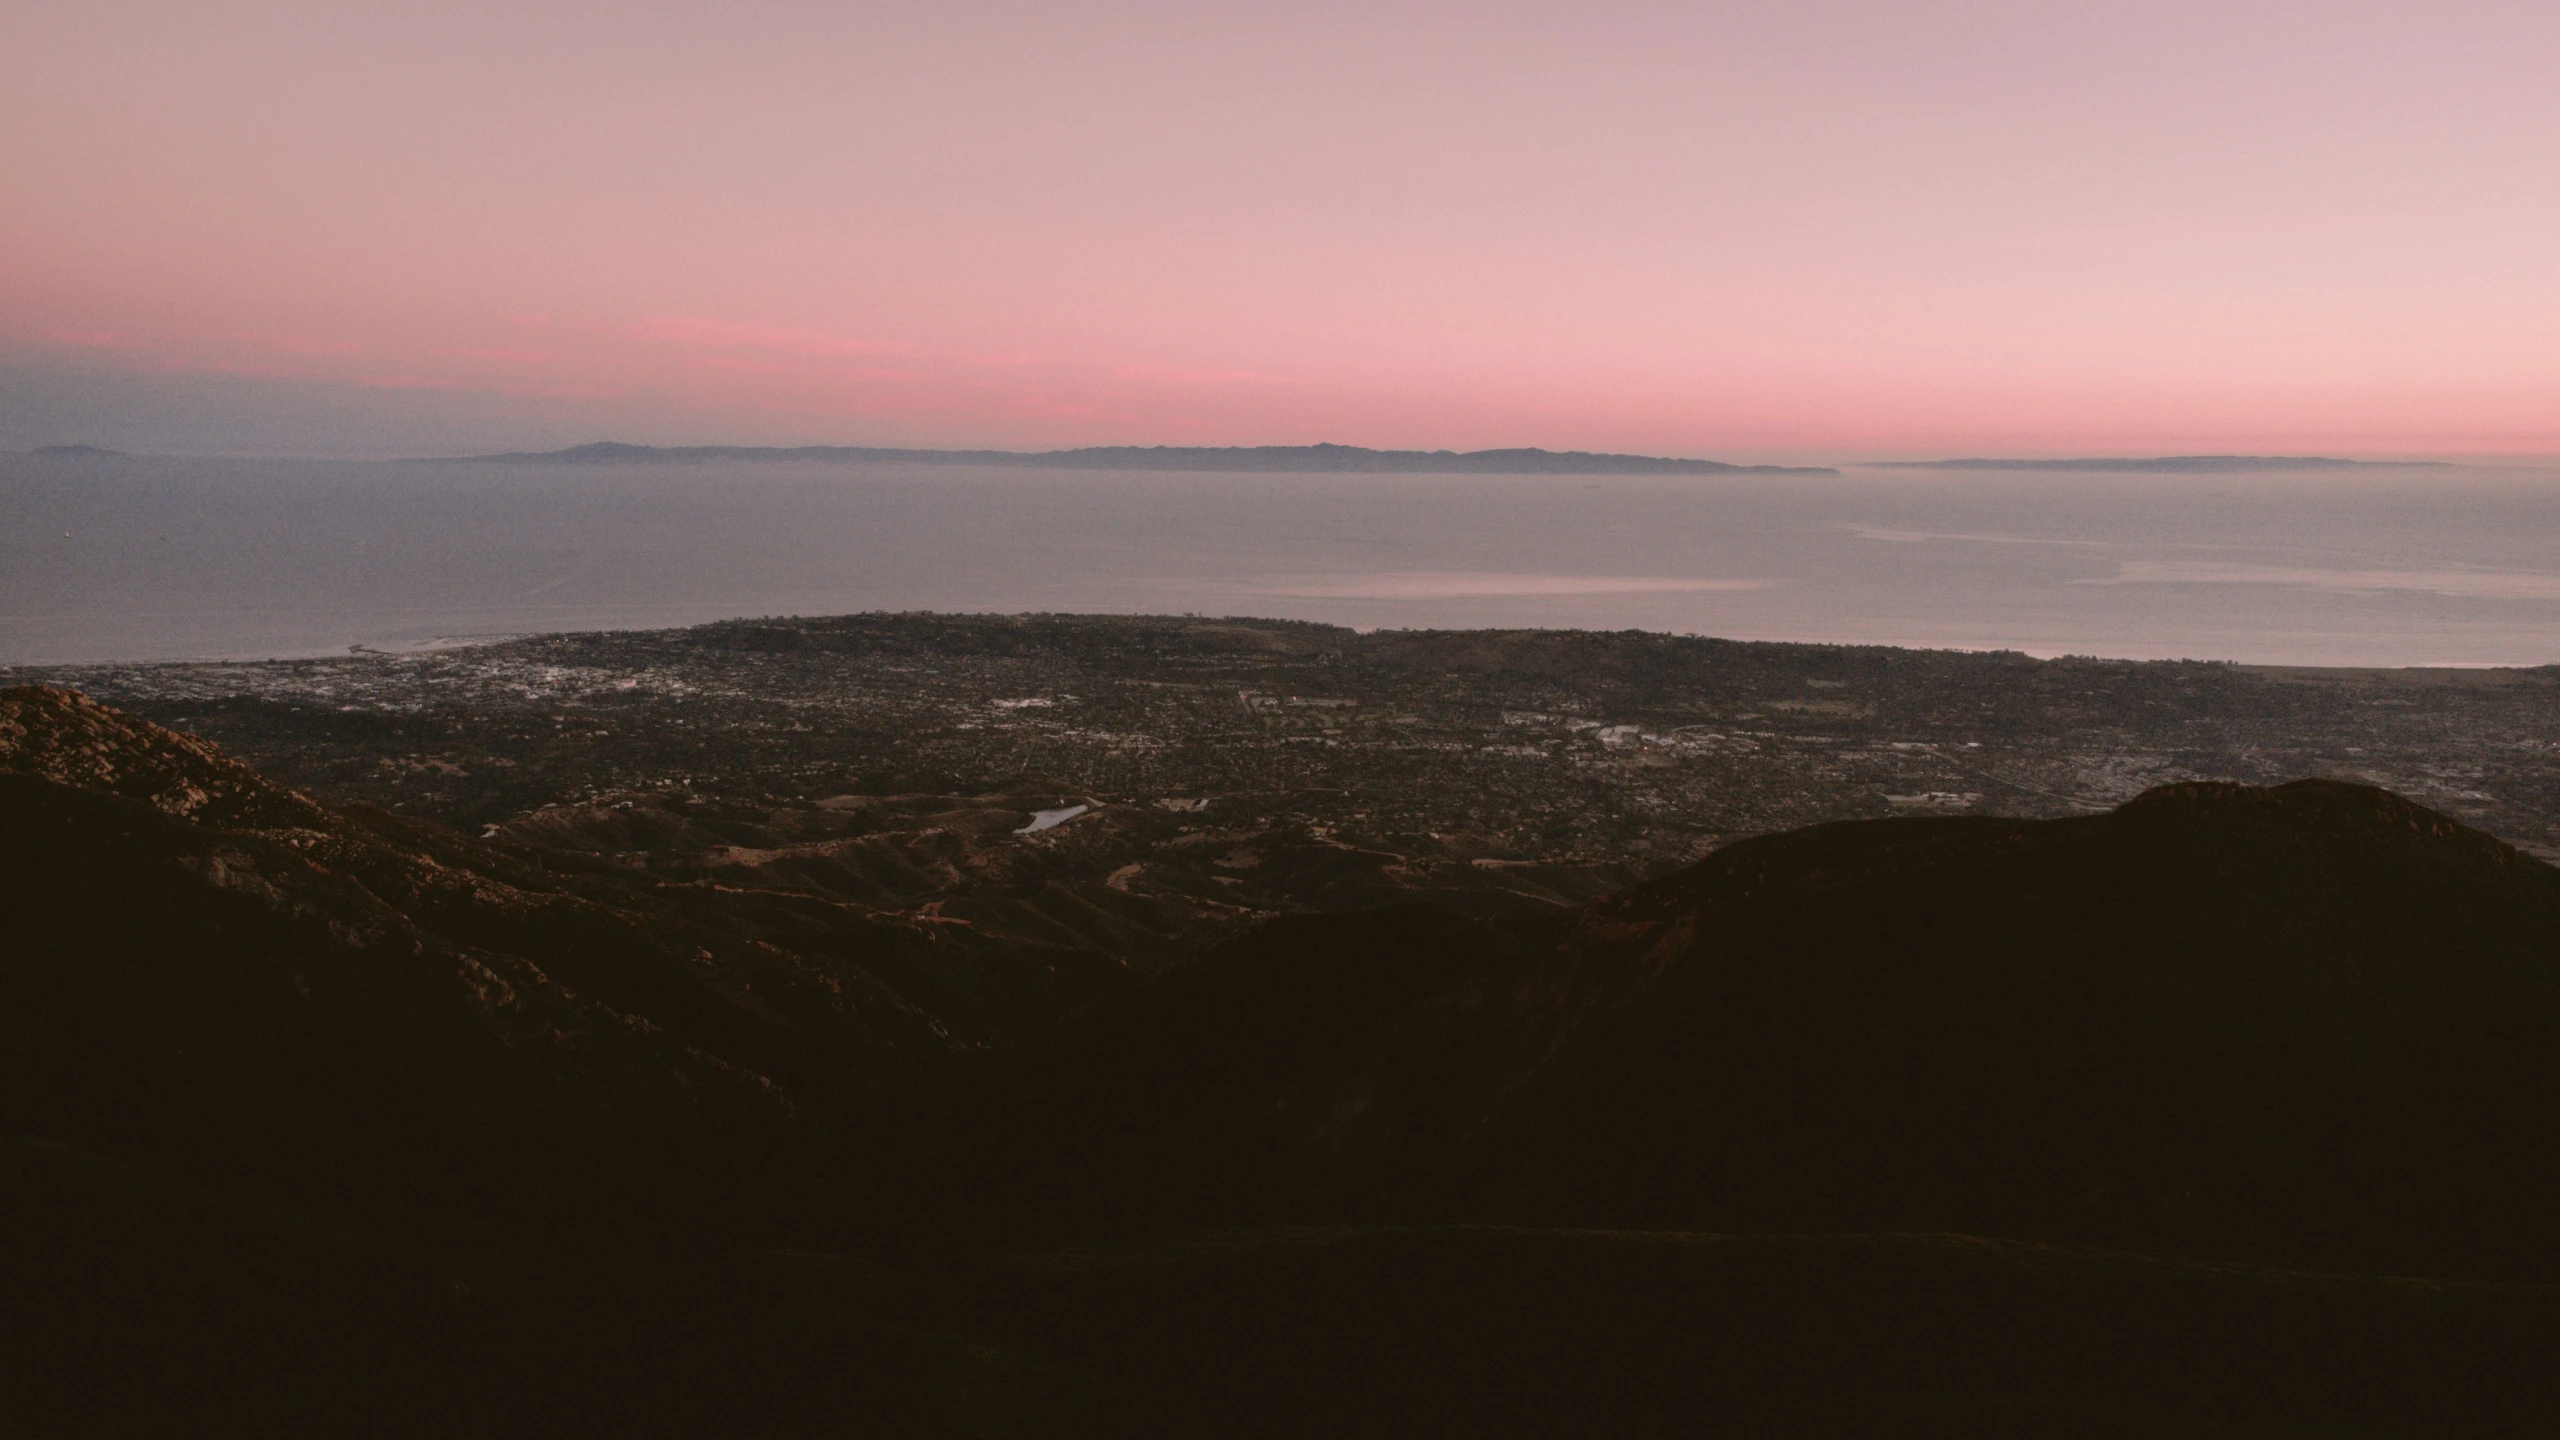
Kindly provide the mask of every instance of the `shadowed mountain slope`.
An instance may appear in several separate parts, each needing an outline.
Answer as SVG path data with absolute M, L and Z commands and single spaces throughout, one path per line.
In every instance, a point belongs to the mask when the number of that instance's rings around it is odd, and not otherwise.
M 2142 1437 L 2525 1435 L 2544 1433 L 2560 1394 L 2546 1357 L 2560 1338 L 2560 1289 L 2286 1271 L 1964 1235 L 1735 1235 L 1446 1226 L 1265 1228 L 1017 1257 L 989 1275 L 985 1326 L 1075 1365 L 1113 1405 L 1097 1433 L 1158 1436 L 1435 1436 Z
M 977 1162 L 1037 1182 L 1023 1224 L 1143 1228 L 1243 1221 L 1433 1219 L 1726 1230 L 1959 1230 L 2393 1271 L 2552 1278 L 2560 1258 L 2543 1216 L 2560 1177 L 2560 871 L 2382 791 L 2328 782 L 2162 788 L 2107 816 L 2048 822 L 1927 818 L 1846 823 L 1733 845 L 1693 868 L 1547 924 L 1504 928 L 1409 912 L 1299 920 L 1268 928 L 1119 1012 L 1075 1023 L 990 1075 L 963 1130 L 1007 1132 L 1012 1150 Z
M 65 690 L 29 685 L 0 691 L 0 769 L 92 792 L 138 801 L 170 817 L 222 828 L 306 828 L 326 823 L 326 810 L 308 797 L 271 781 L 206 741 L 136 720 Z
M 1487 920 L 1431 905 L 1280 917 L 1146 983 L 1061 981 L 1061 948 L 951 950 L 823 894 L 670 881 L 306 799 L 182 738 L 57 691 L 0 691 L 0 1319 L 0 1429 L 13 1434 L 1263 1436 L 2526 1436 L 2553 1432 L 2560 1298 L 2547 1203 L 2560 1174 L 2560 872 L 2418 806 L 2356 785 L 2174 786 L 2088 819 L 1860 821 L 1733 844 L 1686 870 L 1575 909 Z M 968 1041 L 944 1014 L 1013 1015 L 1013 1042 Z
M 369 811 L 333 812 L 193 741 L 55 690 L 0 691 L 0 903 L 11 941 L 0 981 L 0 1131 L 61 1139 L 309 1205 L 574 1211 L 602 1189 L 622 1214 L 757 1192 L 843 1160 L 833 1136 L 842 1124 L 935 1069 L 954 1045 L 945 1027 L 880 979 L 880 970 L 925 963 L 930 939 L 840 916 L 817 945 L 778 944 L 768 923 L 668 902 L 643 884 Z

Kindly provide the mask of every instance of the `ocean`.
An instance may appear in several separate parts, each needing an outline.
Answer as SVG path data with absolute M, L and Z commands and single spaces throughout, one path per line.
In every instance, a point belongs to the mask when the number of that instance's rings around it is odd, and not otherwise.
M 1837 475 L 1541 476 L 1179 473 L 777 463 L 587 465 L 0 457 L 0 665 L 288 657 L 546 631 L 675 626 L 728 617 L 892 610 L 1184 613 L 1292 617 L 1362 627 L 1630 628 L 1754 639 L 2337 666 L 2536 665 L 2560 662 L 2560 469 L 2494 465 L 2197 475 L 1849 468 Z

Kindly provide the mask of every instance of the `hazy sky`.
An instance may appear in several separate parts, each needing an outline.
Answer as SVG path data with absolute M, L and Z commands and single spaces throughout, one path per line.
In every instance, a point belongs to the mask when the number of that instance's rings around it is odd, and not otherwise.
M 1017 446 L 1109 442 L 1572 446 L 1731 456 L 2233 449 L 2379 454 L 2560 451 L 2560 3 L 1810 1 L 1658 4 L 668 4 L 0 3 L 0 446 L 93 439 L 141 448 L 399 453 L 596 438 Z

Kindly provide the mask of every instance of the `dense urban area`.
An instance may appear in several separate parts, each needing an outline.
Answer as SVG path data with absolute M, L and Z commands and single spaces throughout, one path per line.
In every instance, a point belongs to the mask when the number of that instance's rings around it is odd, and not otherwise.
M 331 802 L 360 802 L 645 872 L 820 890 L 889 911 L 1062 884 L 1107 907 L 1155 896 L 1152 932 L 1294 908 L 1353 908 L 1418 890 L 1479 907 L 1582 898 L 1683 863 L 1732 838 L 1840 819 L 1908 813 L 2055 816 L 2109 808 L 2156 784 L 2197 778 L 2271 783 L 2315 774 L 2378 783 L 2547 857 L 2560 854 L 2560 670 L 2333 671 L 1725 641 L 1633 632 L 1371 632 L 1252 618 L 877 615 L 732 621 L 682 630 L 537 636 L 424 651 L 268 662 L 21 669 L 0 678 L 60 684 L 218 744 Z

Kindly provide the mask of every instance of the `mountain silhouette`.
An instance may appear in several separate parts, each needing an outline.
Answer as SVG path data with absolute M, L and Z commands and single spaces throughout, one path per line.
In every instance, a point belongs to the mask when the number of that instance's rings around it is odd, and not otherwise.
M 1751 841 L 1554 923 L 1499 926 L 1423 910 L 1287 919 L 1172 978 L 1131 1007 L 1079 1021 L 995 1065 L 950 1133 L 1009 1137 L 975 1162 L 1040 1196 L 1013 1213 L 1036 1229 L 1436 1220 L 1729 1231 L 1960 1230 L 2279 1263 L 2548 1281 L 2560 1277 L 2560 1252 L 2541 1216 L 2560 1176 L 2560 871 L 2442 816 L 2370 787 L 2311 780 L 2273 789 L 2201 784 L 2156 789 L 2108 815 L 2050 822 L 1959 818 L 1858 821 Z
M 1096 988 L 1057 977 L 1072 952 L 988 937 L 942 951 L 851 906 L 631 873 L 299 795 L 203 744 L 55 689 L 0 690 L 0 1274 L 0 1427 L 32 1434 L 1013 1435 L 2528 1435 L 2560 1422 L 2560 1256 L 2547 1217 L 2560 1166 L 2560 871 L 2390 793 L 2336 782 L 2176 786 L 2070 821 L 1920 818 L 1851 822 L 1731 844 L 1686 870 L 1554 915 L 1467 916 L 1427 903 L 1274 919 L 1160 974 Z

